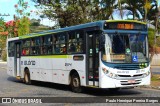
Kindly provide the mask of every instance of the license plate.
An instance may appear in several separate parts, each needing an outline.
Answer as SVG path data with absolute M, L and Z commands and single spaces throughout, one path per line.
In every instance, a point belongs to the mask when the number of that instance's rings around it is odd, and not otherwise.
M 135 83 L 135 80 L 128 80 L 128 83 Z

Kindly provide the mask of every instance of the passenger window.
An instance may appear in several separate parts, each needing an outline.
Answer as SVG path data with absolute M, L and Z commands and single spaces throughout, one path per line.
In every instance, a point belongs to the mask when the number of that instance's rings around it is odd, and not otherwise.
M 9 42 L 8 45 L 8 55 L 9 57 L 13 57 L 14 55 L 14 49 L 15 51 L 14 46 L 14 42 Z
M 84 32 L 82 31 L 71 31 L 73 32 L 69 32 L 68 48 L 68 53 L 82 53 L 83 51 L 83 40 Z
M 31 52 L 30 50 L 31 53 L 29 54 L 34 55 L 39 55 L 40 53 L 40 38 L 38 37 L 34 38 L 31 38 Z
M 30 39 L 25 39 L 27 40 L 23 40 L 22 43 L 22 51 L 21 55 L 23 56 L 28 55 L 30 55 L 30 46 L 34 44 L 31 44 Z M 32 50 L 32 49 L 31 48 L 31 50 Z
M 41 48 L 41 54 L 52 54 L 52 43 L 53 39 L 52 41 L 52 35 L 48 35 L 46 36 L 42 36 L 41 39 L 42 43 Z
M 58 33 L 60 34 L 55 34 L 53 38 L 53 53 L 56 54 L 66 54 L 67 53 L 66 40 L 66 35 L 67 37 L 66 33 Z

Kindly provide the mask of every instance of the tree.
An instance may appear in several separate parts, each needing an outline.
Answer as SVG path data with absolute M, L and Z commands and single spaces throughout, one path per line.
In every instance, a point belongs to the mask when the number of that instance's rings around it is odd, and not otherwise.
M 5 48 L 7 36 L 8 35 L 8 31 L 6 31 L 5 23 L 3 18 L 1 18 L 0 21 L 0 49 L 3 50 Z
M 112 12 L 113 11 L 116 0 L 100 0 L 102 1 L 96 0 L 46 0 L 31 0 L 39 5 L 36 7 L 41 7 L 41 10 L 43 7 L 43 14 L 50 19 L 54 21 L 58 21 L 59 26 L 61 27 L 65 27 L 74 25 L 81 24 L 88 22 L 93 22 L 91 21 L 99 20 L 108 19 Z
M 41 26 L 40 21 L 42 20 L 38 19 L 34 19 L 34 18 L 30 20 L 30 32 L 32 33 L 41 32 L 42 31 L 52 29 L 50 27 L 46 26 L 45 26 L 42 24 Z
M 18 3 L 19 4 L 15 4 L 15 8 L 18 16 L 14 15 L 14 20 L 9 21 L 5 23 L 4 20 L 0 19 L 0 43 L 1 41 L 0 45 L 0 49 L 3 50 L 5 49 L 7 37 L 10 38 L 19 36 L 24 35 L 29 33 L 29 24 L 30 26 L 29 18 L 27 16 L 31 15 L 29 14 L 31 13 L 25 12 L 28 7 L 28 2 L 24 2 L 24 0 L 19 0 Z M 4 51 L 3 54 L 2 54 L 4 58 L 2 59 L 6 60 L 6 51 Z
M 0 58 L 1 56 L 3 61 L 4 59 L 6 62 L 6 50 L 5 52 L 6 43 L 8 32 L 9 31 L 6 31 L 5 23 L 3 18 L 1 18 L 0 21 Z
M 15 36 L 20 36 L 24 35 L 29 34 L 30 30 L 29 26 L 30 28 L 30 21 L 28 17 L 30 16 L 30 12 L 27 12 L 28 4 L 28 2 L 26 2 L 23 0 L 19 0 L 17 5 L 16 3 L 15 6 L 15 7 L 17 15 L 18 16 L 14 15 L 14 20 L 15 24 L 14 28 L 15 26 L 14 30 L 15 32 Z
M 40 19 L 31 19 L 30 22 L 31 24 L 29 25 L 34 26 L 40 26 Z
M 138 19 L 140 19 L 139 14 L 138 16 L 137 11 L 141 12 L 142 15 L 144 12 L 144 7 L 143 9 L 144 1 L 145 0 L 120 0 L 121 5 L 122 3 L 122 8 L 125 9 L 132 11 L 133 19 L 134 20 L 135 20 L 137 16 Z

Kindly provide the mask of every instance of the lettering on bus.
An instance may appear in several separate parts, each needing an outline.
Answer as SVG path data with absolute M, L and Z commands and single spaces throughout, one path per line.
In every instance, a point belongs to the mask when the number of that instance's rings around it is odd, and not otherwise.
M 65 63 L 65 66 L 72 66 L 72 63 Z
M 129 74 L 129 71 L 117 71 L 118 74 Z
M 21 65 L 35 65 L 37 63 L 33 60 L 29 61 L 31 60 L 27 61 L 21 61 Z

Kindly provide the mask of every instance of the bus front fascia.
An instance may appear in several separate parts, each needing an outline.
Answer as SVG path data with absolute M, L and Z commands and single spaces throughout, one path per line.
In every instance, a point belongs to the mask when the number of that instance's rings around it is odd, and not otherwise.
M 99 87 L 102 88 L 113 88 L 132 87 L 145 85 L 149 85 L 150 83 L 150 66 L 149 59 L 147 62 L 137 63 L 114 63 L 104 62 L 101 57 L 102 53 L 102 45 L 103 47 L 106 43 L 106 39 L 104 42 L 105 34 L 114 34 L 119 33 L 119 34 L 123 33 L 128 34 L 142 34 L 146 35 L 148 34 L 147 31 L 134 31 L 114 30 L 105 30 L 103 34 L 101 36 L 100 34 L 99 45 L 99 60 L 100 64 L 99 71 Z M 131 84 L 127 83 L 131 80 L 134 80 L 136 83 Z M 123 80 L 128 82 L 124 83 L 127 85 L 122 85 Z M 128 69 L 133 66 L 136 67 L 132 69 Z M 147 50 L 147 55 L 149 55 L 148 51 Z M 126 76 L 124 77 L 118 77 L 120 76 Z M 147 40 L 146 42 L 148 42 Z M 126 70 L 125 68 L 126 66 Z M 148 39 L 148 36 L 147 37 Z M 116 84 L 117 83 L 119 84 Z

